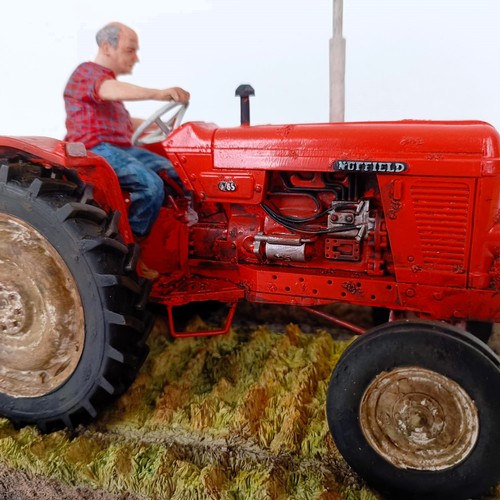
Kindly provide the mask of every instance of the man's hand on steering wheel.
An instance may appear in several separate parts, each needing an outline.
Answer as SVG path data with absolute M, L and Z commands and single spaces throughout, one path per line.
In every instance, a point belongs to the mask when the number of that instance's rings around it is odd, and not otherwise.
M 180 125 L 189 103 L 190 93 L 179 87 L 173 87 L 164 89 L 158 89 L 154 91 L 153 99 L 161 101 L 169 101 L 138 126 L 135 131 L 132 137 L 132 142 L 135 146 L 154 143 L 163 141 L 169 133 Z M 175 110 L 169 119 L 165 122 L 160 118 L 170 110 Z M 153 124 L 159 128 L 152 128 Z
M 166 98 L 160 99 L 158 100 L 164 100 L 168 101 L 172 100 L 179 103 L 188 104 L 190 97 L 190 93 L 179 87 L 171 87 L 173 88 L 164 89 L 162 92 L 166 93 Z

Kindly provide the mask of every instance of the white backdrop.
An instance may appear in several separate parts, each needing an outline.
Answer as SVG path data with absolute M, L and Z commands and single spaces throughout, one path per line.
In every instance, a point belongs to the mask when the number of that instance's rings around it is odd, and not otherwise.
M 109 21 L 120 21 L 133 27 L 140 36 L 140 62 L 126 81 L 153 87 L 182 86 L 192 93 L 192 102 L 185 120 L 212 121 L 222 126 L 237 126 L 239 122 L 239 104 L 233 93 L 240 83 L 251 83 L 257 92 L 251 103 L 252 124 L 316 122 L 328 121 L 329 111 L 328 80 L 329 48 L 332 26 L 332 0 L 63 0 L 23 0 L 6 4 L 3 10 L 0 34 L 2 68 L 0 91 L 0 135 L 45 135 L 62 138 L 65 132 L 62 93 L 66 80 L 78 63 L 93 59 L 96 53 L 95 32 Z M 439 119 L 479 119 L 488 121 L 500 129 L 500 0 L 344 0 L 344 35 L 347 41 L 346 94 L 346 120 Z M 160 105 L 152 102 L 128 104 L 133 115 L 145 117 Z

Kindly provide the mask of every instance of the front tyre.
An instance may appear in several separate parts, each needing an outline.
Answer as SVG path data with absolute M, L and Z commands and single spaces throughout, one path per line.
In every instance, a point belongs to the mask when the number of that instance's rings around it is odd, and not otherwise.
M 122 243 L 116 227 L 117 218 L 98 207 L 89 195 L 89 190 L 70 173 L 20 162 L 2 165 L 0 172 L 0 413 L 18 425 L 34 424 L 47 431 L 67 426 L 71 428 L 96 416 L 105 405 L 125 391 L 133 380 L 147 353 L 145 342 L 150 323 L 138 306 L 144 299 L 144 286 L 133 270 L 131 249 Z
M 371 484 L 381 491 L 404 498 L 469 498 L 483 493 L 500 479 L 500 391 L 500 363 L 497 356 L 486 346 L 471 335 L 457 328 L 439 322 L 402 320 L 375 328 L 353 343 L 344 353 L 332 374 L 327 401 L 327 417 L 330 430 L 339 450 L 349 464 Z

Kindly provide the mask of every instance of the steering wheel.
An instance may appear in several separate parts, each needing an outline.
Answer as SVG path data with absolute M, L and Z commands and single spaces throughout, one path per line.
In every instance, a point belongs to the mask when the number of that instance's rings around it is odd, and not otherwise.
M 132 141 L 133 145 L 137 146 L 145 144 L 150 144 L 163 141 L 171 131 L 179 127 L 186 111 L 189 103 L 182 103 L 174 101 L 170 101 L 163 106 L 146 119 L 142 123 L 135 131 L 132 137 Z M 170 118 L 165 122 L 160 119 L 164 114 L 171 110 L 175 110 Z M 146 132 L 147 129 L 154 124 L 158 125 L 158 129 Z

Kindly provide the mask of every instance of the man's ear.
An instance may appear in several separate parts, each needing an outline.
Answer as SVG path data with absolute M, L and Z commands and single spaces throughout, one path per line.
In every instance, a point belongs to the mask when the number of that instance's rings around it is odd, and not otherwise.
M 101 50 L 102 52 L 105 56 L 109 56 L 111 52 L 112 47 L 110 43 L 106 41 L 104 41 L 101 46 Z

